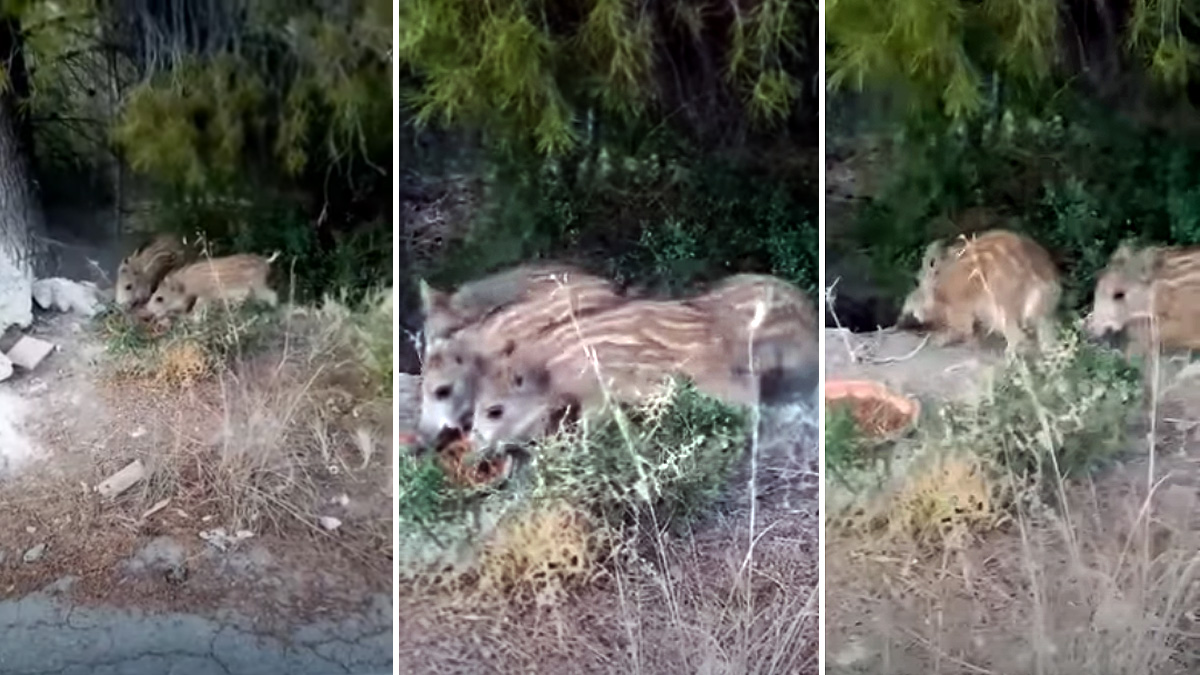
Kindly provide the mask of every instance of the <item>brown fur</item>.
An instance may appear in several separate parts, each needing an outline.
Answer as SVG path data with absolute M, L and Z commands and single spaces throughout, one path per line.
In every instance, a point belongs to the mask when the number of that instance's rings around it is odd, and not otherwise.
M 252 254 L 236 254 L 230 256 L 198 261 L 168 274 L 159 285 L 147 306 L 147 311 L 155 318 L 186 313 L 195 310 L 199 312 L 212 302 L 224 302 L 239 304 L 252 297 L 275 307 L 278 301 L 277 294 L 270 288 L 268 281 L 270 266 L 278 254 L 268 258 Z
M 814 304 L 800 289 L 781 279 L 769 275 L 739 274 L 725 279 L 687 302 L 709 314 L 735 350 L 733 357 L 735 366 L 775 380 L 795 381 L 797 386 L 812 388 L 818 383 L 820 354 L 817 316 Z
M 425 321 L 423 330 L 427 348 L 436 340 L 448 338 L 460 330 L 512 305 L 538 306 L 555 320 L 561 320 L 569 314 L 617 302 L 621 298 L 611 281 L 589 274 L 571 265 L 550 262 L 518 266 L 463 285 L 453 293 L 434 289 L 422 280 L 420 286 Z
M 1023 344 L 1028 329 L 1036 329 L 1042 341 L 1048 339 L 1053 325 L 1053 315 L 1061 295 L 1058 271 L 1046 250 L 1028 237 L 1007 230 L 992 230 L 958 240 L 948 247 L 936 241 L 927 248 L 917 287 L 906 300 L 901 314 L 936 328 L 938 345 L 961 341 L 977 344 L 976 323 L 987 333 L 1000 333 L 1005 337 L 1009 350 Z
M 495 357 L 484 360 L 486 369 L 479 382 L 472 422 L 472 442 L 480 448 L 524 442 L 546 433 L 551 422 L 566 405 L 579 405 L 585 413 L 598 408 L 608 394 L 618 401 L 639 401 L 659 390 L 665 378 L 675 373 L 691 377 L 700 391 L 734 404 L 755 405 L 758 399 L 758 382 L 750 375 L 736 372 L 733 347 L 708 313 L 686 302 L 636 300 L 554 327 L 529 344 L 510 343 Z
M 1137 250 L 1128 245 L 1121 245 L 1115 252 L 1097 280 L 1092 310 L 1085 323 L 1088 333 L 1097 336 L 1110 332 L 1127 332 L 1126 352 L 1147 354 L 1158 346 L 1167 349 L 1200 349 L 1200 247 L 1148 247 Z
M 546 265 L 521 267 L 489 278 L 502 277 L 487 294 L 474 290 L 486 286 L 487 279 L 469 284 L 452 295 L 423 286 L 423 295 L 426 311 L 426 352 L 422 371 L 422 407 L 418 431 L 423 442 L 433 442 L 444 430 L 465 429 L 470 425 L 478 376 L 482 366 L 481 355 L 497 353 L 509 340 L 521 343 L 533 340 L 550 327 L 619 303 L 622 299 L 608 281 L 561 266 Z M 491 298 L 483 303 L 477 300 L 485 295 Z
M 170 235 L 160 235 L 137 249 L 124 259 L 118 267 L 115 290 L 115 300 L 121 307 L 128 308 L 139 305 L 149 300 L 155 289 L 169 272 L 182 266 L 188 259 L 188 252 L 180 238 Z

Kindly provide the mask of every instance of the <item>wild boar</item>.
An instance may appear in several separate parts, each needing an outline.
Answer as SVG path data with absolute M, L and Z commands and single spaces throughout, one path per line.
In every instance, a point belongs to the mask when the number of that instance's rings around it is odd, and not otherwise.
M 756 274 L 739 274 L 724 279 L 687 302 L 709 314 L 735 350 L 732 355 L 736 371 L 759 374 L 763 384 L 763 402 L 786 399 L 811 393 L 819 383 L 820 350 L 817 317 L 814 304 L 800 289 L 778 277 Z
M 1154 349 L 1200 349 L 1200 247 L 1167 247 L 1153 246 L 1137 249 L 1125 242 L 1113 254 L 1096 282 L 1092 309 L 1085 321 L 1085 330 L 1094 337 L 1102 337 L 1109 333 L 1126 333 L 1126 355 L 1140 354 L 1147 355 Z
M 425 300 L 427 343 L 422 368 L 422 402 L 418 433 L 421 444 L 433 443 L 446 432 L 469 430 L 474 402 L 475 388 L 483 356 L 499 351 L 508 341 L 524 342 L 532 340 L 550 327 L 567 323 L 620 302 L 622 298 L 608 281 L 588 275 L 571 273 L 566 276 L 550 277 L 534 274 L 525 278 L 528 282 L 511 282 L 522 289 L 516 293 L 493 293 L 489 302 L 459 302 L 459 307 L 475 308 L 462 314 L 445 309 L 455 303 L 450 295 L 425 287 L 432 292 Z M 473 322 L 463 321 L 462 316 L 476 316 Z
M 988 334 L 998 333 L 1004 336 L 1009 351 L 1023 345 L 1028 329 L 1034 329 L 1043 345 L 1053 337 L 1054 316 L 1061 294 L 1061 286 L 1057 269 L 1047 251 L 1029 237 L 1006 230 L 990 230 L 971 237 L 965 237 L 948 246 L 937 240 L 927 247 L 918 280 L 918 286 L 906 299 L 901 312 L 902 321 L 909 318 L 934 328 L 938 345 L 964 341 L 977 346 L 976 323 Z
M 436 340 L 448 338 L 458 331 L 510 305 L 529 302 L 542 303 L 552 314 L 564 316 L 570 312 L 615 302 L 621 298 L 614 284 L 608 280 L 589 274 L 574 266 L 561 263 L 550 262 L 518 266 L 465 284 L 453 292 L 437 290 L 424 281 L 419 281 L 424 320 L 423 330 L 426 350 Z
M 599 409 L 606 399 L 635 402 L 655 394 L 670 375 L 685 375 L 694 381 L 698 390 L 734 405 L 756 405 L 759 397 L 758 380 L 750 373 L 740 372 L 734 361 L 737 352 L 708 313 L 682 301 L 632 300 L 543 333 L 537 340 L 523 344 L 511 341 L 498 353 L 484 360 L 471 423 L 471 443 L 478 451 L 527 442 L 550 431 L 554 421 L 565 409 L 578 408 L 583 415 Z
M 155 289 L 169 272 L 184 264 L 188 257 L 187 250 L 180 238 L 170 235 L 160 235 L 139 247 L 121 261 L 117 271 L 115 291 L 115 300 L 120 307 L 127 309 L 141 304 L 149 300 Z
M 191 312 L 201 313 L 209 304 L 216 302 L 239 304 L 253 297 L 274 307 L 278 302 L 277 294 L 268 285 L 271 263 L 279 256 L 277 252 L 268 258 L 252 254 L 237 254 L 219 258 L 201 260 L 169 273 L 158 286 L 147 306 L 148 312 L 154 319 Z

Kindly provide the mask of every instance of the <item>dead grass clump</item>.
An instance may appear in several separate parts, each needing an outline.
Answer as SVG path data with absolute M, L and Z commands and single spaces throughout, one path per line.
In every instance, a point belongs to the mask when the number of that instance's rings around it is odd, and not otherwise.
M 236 366 L 238 362 L 270 349 L 277 338 L 287 332 L 277 323 L 281 315 L 273 309 L 253 302 L 237 307 L 213 306 L 203 313 L 154 323 L 111 307 L 96 318 L 94 328 L 106 344 L 106 368 L 109 376 L 119 380 L 143 381 L 152 385 L 172 385 L 195 382 L 200 375 L 211 376 L 221 370 Z
M 973 532 L 985 531 L 993 527 L 1003 512 L 993 506 L 993 495 L 997 490 L 989 476 L 986 467 L 976 459 L 965 455 L 943 458 L 934 465 L 913 473 L 892 501 L 887 525 L 891 537 L 917 542 L 920 546 L 943 545 L 956 550 L 965 545 Z
M 586 514 L 565 503 L 545 504 L 508 518 L 501 524 L 484 549 L 479 567 L 479 592 L 508 598 L 515 596 L 541 607 L 558 606 L 565 600 L 567 590 L 588 580 L 595 572 L 604 545 L 596 539 L 604 532 L 593 526 Z
M 171 342 L 162 348 L 158 366 L 153 369 L 153 378 L 156 384 L 169 387 L 190 386 L 212 375 L 212 366 L 208 355 L 200 344 L 193 340 L 185 339 Z

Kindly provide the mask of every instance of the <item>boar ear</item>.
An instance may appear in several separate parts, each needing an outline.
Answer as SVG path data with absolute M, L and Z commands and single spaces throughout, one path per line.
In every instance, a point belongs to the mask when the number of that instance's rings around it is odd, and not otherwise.
M 1148 282 L 1152 280 L 1161 267 L 1162 259 L 1157 248 L 1153 247 L 1147 247 L 1133 254 L 1131 267 L 1136 278 L 1140 281 Z
M 1121 241 L 1110 257 L 1110 263 L 1117 265 L 1123 265 L 1132 261 L 1135 253 L 1134 244 L 1132 240 L 1127 239 Z
M 426 316 L 436 313 L 440 311 L 444 311 L 448 308 L 450 295 L 446 292 L 437 290 L 428 284 L 424 279 L 419 279 L 419 288 L 423 311 Z
M 940 240 L 935 240 L 927 246 L 923 255 L 922 264 L 922 271 L 934 269 L 944 252 L 944 243 Z

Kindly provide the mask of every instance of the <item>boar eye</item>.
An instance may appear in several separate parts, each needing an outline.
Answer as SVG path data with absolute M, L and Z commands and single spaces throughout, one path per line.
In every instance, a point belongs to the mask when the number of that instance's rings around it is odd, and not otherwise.
M 125 286 L 125 290 L 130 291 L 132 290 L 132 284 L 128 284 Z
M 452 390 L 451 386 L 447 385 L 443 385 L 436 388 L 434 394 L 435 398 L 439 400 L 444 400 L 450 397 Z
M 524 384 L 524 379 L 522 375 L 518 374 L 514 376 L 513 381 L 516 387 L 520 387 Z
M 1115 291 L 1112 296 L 1114 300 L 1119 301 L 1123 300 L 1125 297 L 1125 291 Z
M 503 406 L 496 405 L 491 407 L 487 409 L 486 414 L 487 418 L 491 420 L 496 420 L 500 419 L 503 415 Z

